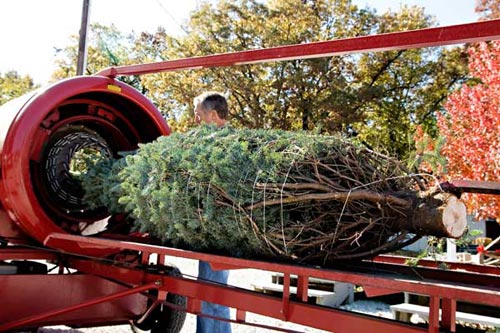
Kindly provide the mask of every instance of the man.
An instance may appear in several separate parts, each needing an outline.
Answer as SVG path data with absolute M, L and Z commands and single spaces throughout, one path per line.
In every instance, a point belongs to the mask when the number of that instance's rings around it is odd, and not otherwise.
M 225 96 L 220 93 L 216 92 L 206 92 L 194 98 L 194 102 L 195 108 L 194 112 L 195 116 L 195 120 L 197 124 L 212 124 L 217 126 L 215 127 L 220 127 L 224 126 L 227 122 L 228 115 L 229 113 L 228 108 L 228 104 Z
M 226 125 L 228 116 L 228 104 L 225 96 L 217 92 L 206 92 L 194 98 L 194 102 L 195 110 L 194 109 L 195 120 L 197 124 L 205 124 L 214 125 L 219 128 Z M 205 317 L 197 316 L 197 333 L 231 333 L 231 327 L 229 322 L 217 320 Z M 226 284 L 229 276 L 229 271 L 222 270 L 216 271 L 212 270 L 208 262 L 199 261 L 198 278 L 205 281 L 212 281 L 217 283 Z M 206 302 L 202 302 L 201 313 L 216 317 L 229 319 L 229 308 L 225 306 Z

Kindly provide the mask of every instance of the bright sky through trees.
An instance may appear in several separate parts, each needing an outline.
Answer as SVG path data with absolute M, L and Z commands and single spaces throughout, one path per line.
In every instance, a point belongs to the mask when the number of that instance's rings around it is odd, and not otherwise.
M 52 72 L 54 56 L 57 50 L 68 45 L 69 41 L 69 36 L 79 34 L 83 0 L 17 0 L 15 1 L 0 1 L 0 44 L 2 48 L 0 55 L 0 73 L 4 73 L 10 70 L 15 70 L 22 75 L 29 75 L 34 78 L 36 83 L 46 84 Z M 187 20 L 190 11 L 194 9 L 200 1 L 194 0 L 186 0 L 173 2 L 168 0 L 91 0 L 90 23 L 96 22 L 106 25 L 115 24 L 122 32 L 136 31 L 154 31 L 160 24 L 170 33 L 182 33 L 181 24 Z M 381 13 L 389 9 L 397 11 L 401 5 L 417 5 L 426 8 L 427 13 L 435 16 L 440 25 L 448 25 L 473 22 L 478 18 L 474 12 L 475 0 L 352 0 L 361 7 L 369 6 Z

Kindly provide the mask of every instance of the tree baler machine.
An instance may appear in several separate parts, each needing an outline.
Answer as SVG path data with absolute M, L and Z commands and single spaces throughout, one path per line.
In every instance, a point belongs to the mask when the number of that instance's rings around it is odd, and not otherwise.
M 406 266 L 403 258 L 383 255 L 336 268 L 320 268 L 212 255 L 162 246 L 131 232 L 117 216 L 109 216 L 105 209 L 90 209 L 83 201 L 83 192 L 71 167 L 75 154 L 88 148 L 113 156 L 170 133 L 170 129 L 154 105 L 138 91 L 115 78 L 122 75 L 139 75 L 157 72 L 249 64 L 261 62 L 333 56 L 353 53 L 440 46 L 500 39 L 500 19 L 460 25 L 213 55 L 155 63 L 110 68 L 91 76 L 82 76 L 61 81 L 8 102 L 0 108 L 0 331 L 35 330 L 38 326 L 65 325 L 73 327 L 91 327 L 130 323 L 141 329 L 156 332 L 179 332 L 187 313 L 200 314 L 201 300 L 221 304 L 235 309 L 234 323 L 265 327 L 246 318 L 249 312 L 332 332 L 395 332 L 455 332 L 457 302 L 467 302 L 500 308 L 500 271 L 498 267 L 449 262 L 444 270 L 435 262 L 422 260 L 417 266 Z M 368 296 L 406 292 L 429 297 L 429 325 L 420 326 L 308 303 L 309 278 L 317 278 L 360 285 Z M 283 292 L 279 297 L 232 286 L 221 285 L 184 275 L 176 268 L 166 264 L 166 256 L 208 261 L 214 269 L 255 269 L 281 273 L 283 277 Z M 456 192 L 500 193 L 500 183 L 458 180 L 447 187 Z M 296 295 L 290 293 L 291 277 L 296 279 Z M 292 331 L 277 327 L 266 327 L 280 331 Z

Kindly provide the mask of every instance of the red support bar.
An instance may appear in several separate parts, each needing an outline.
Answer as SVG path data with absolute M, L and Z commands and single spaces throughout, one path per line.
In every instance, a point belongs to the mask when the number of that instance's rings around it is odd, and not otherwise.
M 265 294 L 229 286 L 224 286 L 213 283 L 185 278 L 148 273 L 138 269 L 128 268 L 121 268 L 114 265 L 102 264 L 94 261 L 80 260 L 70 260 L 71 267 L 83 272 L 90 272 L 99 276 L 114 279 L 119 278 L 124 283 L 131 283 L 132 278 L 144 282 L 162 280 L 162 285 L 159 289 L 188 297 L 187 312 L 198 314 L 200 310 L 200 301 L 204 301 L 224 305 L 229 307 L 278 319 L 283 319 L 283 299 Z M 289 300 L 287 307 L 287 321 L 307 326 L 341 333 L 360 332 L 370 326 L 370 333 L 385 333 L 389 331 L 394 331 L 400 333 L 412 333 L 425 332 L 426 330 L 422 328 L 379 318 L 338 310 L 331 308 L 308 304 Z
M 374 297 L 378 296 L 394 294 L 394 293 L 398 293 L 400 291 L 390 289 L 374 287 L 370 286 L 364 286 L 364 289 L 363 287 L 365 294 L 369 297 Z
M 236 311 L 236 321 L 239 322 L 245 322 L 246 320 L 246 311 L 238 309 Z
M 429 47 L 486 41 L 500 39 L 500 20 L 485 21 L 465 24 L 375 35 L 318 42 L 275 47 L 264 49 L 219 54 L 166 61 L 146 64 L 112 67 L 102 70 L 94 75 L 114 77 L 120 75 L 137 75 L 184 69 L 193 69 L 219 67 L 288 60 L 323 57 L 363 52 L 385 51 Z
M 303 302 L 307 302 L 308 300 L 308 287 L 309 281 L 308 277 L 303 275 L 299 275 L 297 278 L 297 298 Z
M 276 297 L 242 289 L 175 277 L 163 277 L 163 284 L 172 294 L 187 295 L 189 299 L 202 299 L 208 302 L 220 304 L 238 309 L 279 319 L 283 318 L 283 300 Z M 313 305 L 305 304 L 289 300 L 286 313 L 287 320 L 294 323 L 340 333 L 361 332 L 370 326 L 370 333 L 385 333 L 391 330 L 400 333 L 410 333 L 425 332 L 425 329 L 395 322 L 390 320 L 385 321 L 379 318 Z
M 164 290 L 160 289 L 158 292 L 158 294 L 157 299 L 161 301 L 165 301 L 167 300 L 167 296 L 168 292 Z
M 0 260 L 57 260 L 57 254 L 49 252 L 45 250 L 20 249 L 13 249 L 8 247 L 4 249 L 0 249 Z
M 243 268 L 241 266 L 237 266 L 224 263 L 212 262 L 210 264 L 211 269 L 215 271 L 222 270 L 230 270 L 239 269 Z
M 468 263 L 452 262 L 445 262 L 445 263 L 449 270 L 456 270 L 486 274 L 500 276 L 500 266 L 495 266 L 481 265 Z M 379 255 L 373 259 L 374 262 L 395 264 L 403 266 L 408 266 L 406 263 L 407 257 L 400 256 L 386 255 Z M 439 268 L 439 265 L 443 264 L 443 262 L 435 260 L 420 259 L 418 262 L 418 266 L 433 268 Z
M 201 313 L 201 302 L 199 299 L 191 297 L 189 297 L 188 300 L 187 304 L 187 308 L 186 310 L 191 313 L 196 314 Z
M 290 275 L 289 273 L 285 273 L 283 279 L 283 288 L 282 303 L 282 307 L 281 311 L 283 318 L 283 320 L 288 321 L 289 319 L 289 314 L 290 294 Z
M 451 192 L 466 192 L 470 193 L 493 194 L 497 195 L 500 194 L 500 182 L 490 181 L 485 181 L 463 180 L 453 180 L 439 185 L 443 188 L 443 190 Z
M 164 265 L 165 263 L 165 256 L 161 255 L 158 255 L 157 258 L 157 264 L 160 265 Z
M 439 319 L 440 309 L 440 298 L 435 296 L 431 296 L 433 297 L 430 297 L 429 307 L 428 328 L 428 332 L 431 333 L 439 333 L 439 325 L 440 317 Z
M 146 265 L 150 264 L 149 263 L 150 258 L 151 254 L 151 252 L 149 252 L 143 251 L 142 253 L 141 260 L 141 264 Z
M 456 309 L 457 307 L 456 300 L 449 299 L 447 298 L 443 298 L 442 301 L 442 320 L 441 318 L 443 328 L 450 332 L 456 332 Z

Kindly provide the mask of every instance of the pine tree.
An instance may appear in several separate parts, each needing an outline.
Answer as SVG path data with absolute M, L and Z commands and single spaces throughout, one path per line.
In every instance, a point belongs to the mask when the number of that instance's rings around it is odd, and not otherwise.
M 88 200 L 98 206 L 108 207 L 113 213 L 129 213 L 138 229 L 155 236 L 165 243 L 178 247 L 248 258 L 276 258 L 304 263 L 326 265 L 336 259 L 361 258 L 396 249 L 423 234 L 429 233 L 441 236 L 460 236 L 465 226 L 465 212 L 453 196 L 426 190 L 421 180 L 408 173 L 399 161 L 377 153 L 338 136 L 315 135 L 305 132 L 290 132 L 279 130 L 238 130 L 228 127 L 217 129 L 207 125 L 185 133 L 176 133 L 141 146 L 136 152 L 116 161 L 104 160 L 89 168 L 84 184 Z M 457 220 L 443 222 L 443 216 L 450 202 L 453 210 L 459 209 Z

